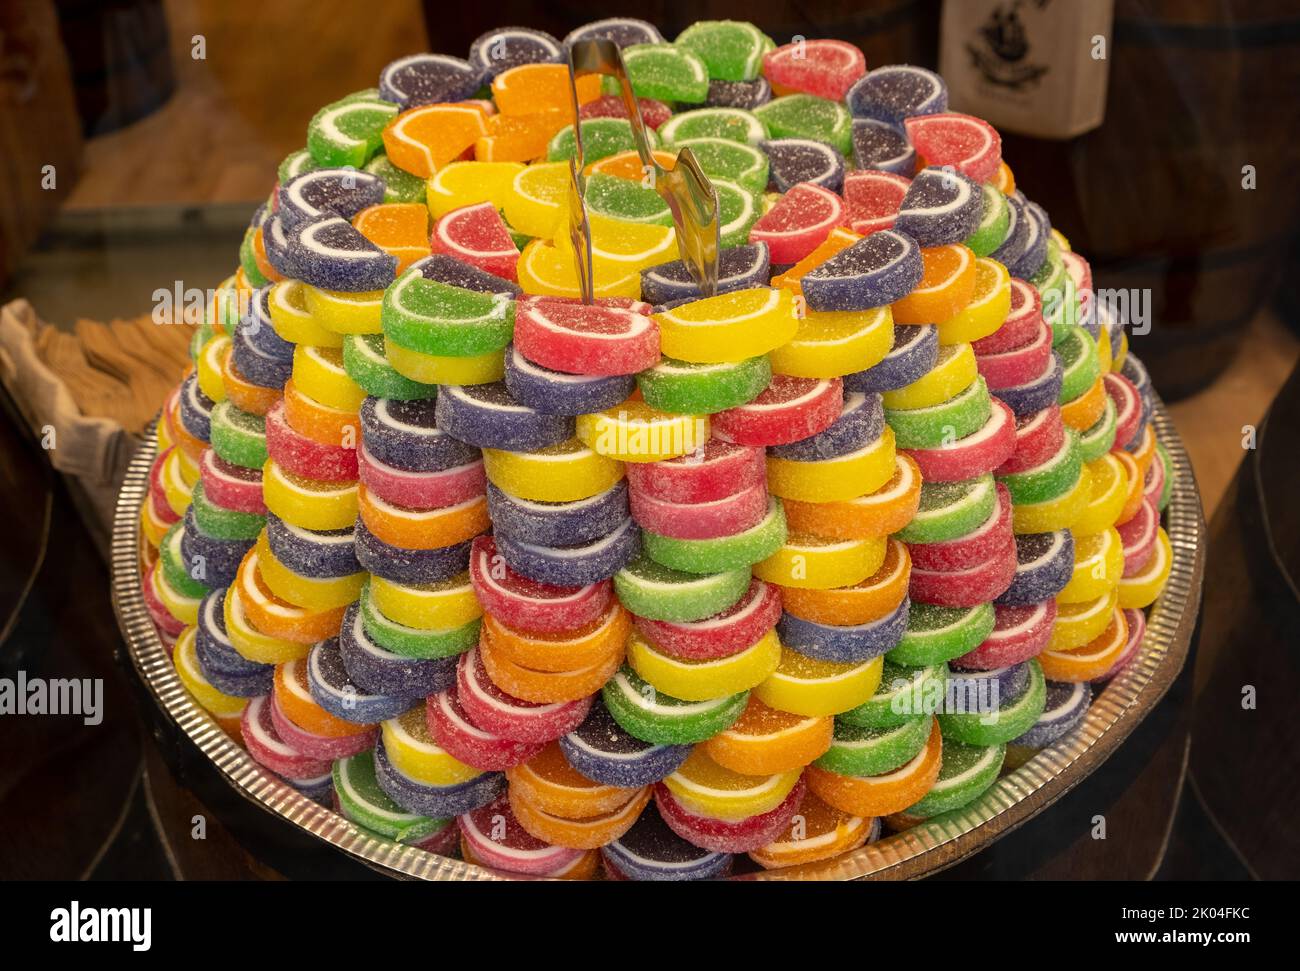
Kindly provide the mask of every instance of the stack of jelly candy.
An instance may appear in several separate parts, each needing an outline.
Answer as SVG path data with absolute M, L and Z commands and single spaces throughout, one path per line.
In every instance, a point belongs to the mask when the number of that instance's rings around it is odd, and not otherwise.
M 564 40 L 519 27 L 485 33 L 464 58 L 416 54 L 385 67 L 377 85 L 322 108 L 246 232 L 237 272 L 220 286 L 191 348 L 195 366 L 164 406 L 141 526 L 149 552 L 143 595 L 189 691 L 269 771 L 367 831 L 507 872 L 564 878 L 689 879 L 824 860 L 978 798 L 1002 772 L 1077 726 L 1093 691 L 1133 658 L 1173 557 L 1159 517 L 1172 495 L 1172 465 L 1150 427 L 1155 393 L 1111 307 L 1093 302 L 1090 266 L 1016 187 L 993 128 L 948 108 L 943 80 L 914 66 L 867 68 L 860 50 L 836 40 L 776 44 L 747 22 L 697 22 L 669 44 L 650 23 L 617 17 L 581 27 Z M 618 41 L 661 165 L 689 146 L 719 194 L 719 293 L 706 299 L 679 256 L 671 212 L 643 177 L 622 100 L 598 77 L 578 81 L 596 300 L 582 305 L 566 221 L 569 160 L 575 149 L 565 45 L 592 36 Z

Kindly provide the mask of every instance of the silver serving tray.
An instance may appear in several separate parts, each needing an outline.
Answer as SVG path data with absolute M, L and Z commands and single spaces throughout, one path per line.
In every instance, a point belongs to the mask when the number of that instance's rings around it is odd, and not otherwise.
M 1162 403 L 1157 402 L 1154 415 L 1155 432 L 1170 454 L 1176 477 L 1165 523 L 1175 557 L 1168 583 L 1149 613 L 1145 640 L 1136 659 L 1095 698 L 1079 728 L 1004 776 L 973 803 L 825 862 L 738 876 L 745 880 L 835 880 L 915 878 L 953 865 L 1010 832 L 1055 802 L 1102 764 L 1158 703 L 1182 668 L 1199 610 L 1205 559 L 1205 530 L 1199 493 L 1189 458 Z M 391 841 L 362 830 L 341 815 L 314 802 L 278 780 L 229 737 L 185 690 L 150 618 L 142 597 L 139 513 L 148 492 L 148 474 L 157 446 L 151 434 L 132 460 L 118 499 L 113 532 L 112 557 L 113 604 L 132 664 L 160 706 L 244 798 L 367 865 L 395 877 L 434 880 L 491 880 L 520 878 Z

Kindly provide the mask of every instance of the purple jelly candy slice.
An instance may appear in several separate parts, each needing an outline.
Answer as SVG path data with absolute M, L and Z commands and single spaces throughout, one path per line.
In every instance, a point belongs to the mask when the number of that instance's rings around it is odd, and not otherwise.
M 921 281 L 923 269 L 919 246 L 911 237 L 895 230 L 882 230 L 865 237 L 806 274 L 802 280 L 803 293 L 809 308 L 820 311 L 840 310 L 845 311 L 866 310 L 892 303 L 907 295 Z
M 873 119 L 855 119 L 852 128 L 852 140 L 855 164 L 857 169 L 876 169 L 910 177 L 916 166 L 916 153 L 903 131 L 886 122 Z

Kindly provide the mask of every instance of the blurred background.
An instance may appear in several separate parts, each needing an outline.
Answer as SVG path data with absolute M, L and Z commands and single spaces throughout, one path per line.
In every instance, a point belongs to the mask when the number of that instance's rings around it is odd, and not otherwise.
M 59 642 L 64 662 L 103 671 L 115 646 L 102 559 L 112 498 L 140 433 L 178 373 L 188 332 L 144 324 L 158 287 L 212 287 L 231 272 L 250 212 L 270 191 L 279 160 L 303 145 L 307 122 L 319 106 L 376 82 L 382 66 L 401 55 L 428 49 L 460 55 L 487 29 L 517 22 L 562 36 L 580 23 L 628 11 L 576 0 L 507 1 L 486 5 L 410 0 L 322 5 L 308 0 L 6 0 L 0 7 L 0 180 L 0 377 L 4 378 L 0 479 L 15 524 L 0 565 L 0 666 L 16 668 L 28 650 Z M 1219 644 L 1204 643 L 1197 676 L 1203 696 L 1240 685 L 1233 646 L 1246 628 L 1263 641 L 1295 626 L 1295 588 L 1283 563 L 1299 537 L 1284 496 L 1294 459 L 1293 419 L 1272 419 L 1275 468 L 1262 476 L 1259 428 L 1300 355 L 1296 278 L 1300 268 L 1300 147 L 1300 6 L 1289 0 L 776 0 L 650 2 L 634 10 L 671 38 L 694 20 L 732 17 L 753 21 L 781 44 L 797 36 L 842 38 L 862 47 L 869 67 L 906 61 L 944 71 L 954 108 L 987 117 L 1004 132 L 1004 154 L 1022 187 L 1091 263 L 1098 286 L 1150 291 L 1153 327 L 1131 343 L 1149 367 L 1191 453 L 1214 534 L 1240 539 L 1254 522 L 1259 540 L 1242 544 L 1241 562 L 1208 586 Z M 1206 714 L 1213 777 L 1204 788 L 1223 804 L 1175 829 L 1171 822 L 1191 812 L 1182 798 L 1195 695 L 1190 686 L 1169 735 L 1129 770 L 1163 772 L 1163 803 L 1147 793 L 1135 801 L 1156 815 L 1150 876 L 1180 847 L 1210 875 L 1267 874 L 1270 857 L 1257 814 L 1234 820 L 1231 794 L 1267 769 L 1265 752 L 1297 750 L 1296 728 L 1279 722 L 1265 747 L 1234 734 L 1232 721 Z M 82 793 L 59 796 L 73 814 L 89 792 L 124 806 L 120 816 L 45 849 L 90 873 L 115 873 L 113 861 L 159 825 L 140 796 L 148 767 L 125 703 L 119 733 L 99 732 Z M 0 772 L 0 810 L 6 819 L 32 814 L 57 776 L 49 755 L 86 742 L 21 737 L 34 726 L 0 725 L 6 751 L 29 753 Z M 92 454 L 56 456 L 53 470 L 32 429 L 38 403 L 98 443 Z M 1231 612 L 1258 599 L 1273 609 L 1246 622 Z M 8 832 L 17 845 L 47 840 L 36 826 Z M 1300 689 L 1292 652 L 1290 666 L 1264 673 Z M 1278 403 L 1300 411 L 1295 379 Z M 1281 490 L 1269 508 L 1262 481 Z

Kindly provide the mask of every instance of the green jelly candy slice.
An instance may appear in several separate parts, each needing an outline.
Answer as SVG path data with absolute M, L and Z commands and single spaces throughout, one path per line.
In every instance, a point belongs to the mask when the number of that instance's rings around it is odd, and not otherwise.
M 210 445 L 217 456 L 237 466 L 252 469 L 261 469 L 268 459 L 264 418 L 241 410 L 228 400 L 217 404 L 213 409 L 211 417 Z
M 943 698 L 948 674 L 947 664 L 942 661 L 912 667 L 897 664 L 887 658 L 884 662 L 880 684 L 872 698 L 857 707 L 837 715 L 837 722 L 862 728 L 886 728 L 901 725 L 919 716 L 936 710 L 931 698 L 936 703 Z
M 932 406 L 913 409 L 884 409 L 886 420 L 895 433 L 898 448 L 935 448 L 972 434 L 984 427 L 991 414 L 992 403 L 983 377 L 980 376 L 963 390 L 949 399 Z
M 630 122 L 623 118 L 593 118 L 581 121 L 584 161 L 588 164 L 608 156 L 635 149 Z M 575 148 L 574 129 L 572 124 L 558 132 L 548 144 L 547 161 L 565 161 L 574 156 Z M 659 137 L 653 129 L 646 129 L 646 137 L 651 149 L 658 147 Z
M 209 586 L 194 576 L 191 567 L 200 565 L 187 563 L 181 549 L 184 519 L 170 526 L 159 548 L 159 554 L 163 575 L 169 585 L 184 597 L 201 598 L 209 592 Z
M 678 539 L 643 530 L 643 548 L 647 556 L 668 567 L 690 573 L 709 574 L 741 569 L 771 556 L 786 542 L 787 530 L 784 507 L 778 498 L 769 499 L 769 511 L 761 521 L 749 529 L 724 537 L 709 539 Z
M 672 213 L 664 199 L 652 188 L 640 182 L 603 173 L 597 172 L 588 177 L 585 200 L 590 211 L 628 221 L 668 226 L 673 225 Z
M 1005 757 L 1006 745 L 998 745 L 983 747 L 966 745 L 955 741 L 945 741 L 939 778 L 928 794 L 904 812 L 910 816 L 926 818 L 961 808 L 980 796 L 996 781 Z
M 308 125 L 307 146 L 313 160 L 322 167 L 363 167 L 382 147 L 382 133 L 386 125 L 398 112 L 398 105 L 380 99 L 369 92 L 359 92 L 353 95 L 325 106 L 315 114 Z
M 1062 403 L 1071 401 L 1089 390 L 1101 375 L 1100 361 L 1095 341 L 1083 327 L 1071 325 L 1064 329 L 1064 334 L 1054 348 L 1062 366 L 1062 385 L 1058 400 Z
M 426 201 L 427 184 L 425 180 L 397 167 L 381 152 L 369 161 L 364 167 L 365 172 L 379 176 L 385 183 L 384 203 L 422 203 Z
M 675 146 L 686 140 L 701 138 L 720 138 L 756 146 L 768 136 L 761 121 L 751 112 L 740 109 L 719 107 L 694 109 L 677 114 L 662 124 L 658 130 L 659 137 L 666 146 Z
M 764 126 L 770 138 L 805 138 L 825 142 L 847 156 L 852 150 L 852 118 L 845 104 L 802 93 L 777 98 L 755 109 L 754 113 Z
M 1077 433 L 1074 429 L 1066 427 L 1063 441 L 1057 452 L 1038 465 L 1025 470 L 997 477 L 1008 489 L 1014 504 L 1031 504 L 1049 501 L 1064 495 L 1073 488 L 1079 479 L 1082 462 Z
M 363 588 L 360 600 L 362 622 L 366 633 L 376 644 L 393 653 L 406 657 L 432 659 L 451 657 L 464 653 L 477 644 L 480 632 L 481 618 L 476 618 L 459 627 L 444 629 L 418 629 L 403 625 L 385 616 L 374 603 L 368 585 Z
M 968 534 L 988 520 L 997 502 L 997 491 L 992 474 L 954 482 L 923 482 L 918 510 L 910 523 L 895 535 L 904 543 L 932 543 L 948 541 Z
M 755 196 L 737 183 L 719 179 L 712 181 L 718 197 L 720 245 L 724 248 L 739 246 L 747 242 L 751 228 L 761 216 L 761 207 Z
M 750 144 L 720 137 L 700 137 L 674 142 L 675 148 L 690 148 L 704 173 L 712 180 L 726 180 L 735 182 L 756 195 L 766 191 L 769 179 L 769 161 L 767 155 L 760 149 Z
M 750 581 L 749 569 L 740 569 L 710 574 L 693 574 L 671 569 L 642 555 L 615 575 L 613 583 L 620 602 L 635 615 L 653 620 L 683 623 L 701 620 L 723 611 L 734 605 L 747 591 Z
M 291 153 L 282 160 L 277 169 L 277 178 L 280 184 L 284 184 L 297 176 L 321 167 L 313 159 L 311 153 L 304 148 Z
M 702 103 L 708 99 L 709 71 L 699 56 L 687 49 L 669 44 L 640 44 L 623 48 L 621 54 L 635 94 L 639 97 L 669 102 Z
M 637 382 L 645 401 L 656 409 L 677 414 L 712 414 L 747 403 L 763 391 L 770 383 L 772 371 L 767 356 L 758 356 L 740 362 L 699 364 L 664 358 L 657 367 L 638 373 Z
M 978 257 L 987 257 L 1000 246 L 1006 235 L 1009 223 L 1009 206 L 1004 195 L 990 184 L 982 184 L 983 208 L 981 220 L 975 231 L 963 242 Z
M 902 666 L 920 666 L 941 664 L 970 652 L 982 643 L 994 630 L 995 614 L 992 604 L 983 604 L 968 608 L 953 608 L 914 602 L 909 607 L 908 627 L 898 645 L 886 655 L 886 662 Z
M 698 55 L 707 67 L 710 79 L 726 81 L 753 81 L 759 76 L 764 55 L 775 47 L 774 41 L 749 22 L 723 20 L 696 22 L 679 34 L 673 43 Z
M 336 760 L 333 767 L 333 778 L 335 790 L 343 814 L 352 822 L 384 837 L 406 843 L 420 842 L 452 824 L 453 820 L 437 819 L 408 812 L 403 809 L 384 792 L 377 782 L 372 750 L 344 759 Z
M 1019 697 L 1012 701 L 1000 703 L 996 711 L 982 711 L 968 697 L 965 711 L 943 711 L 937 715 L 945 741 L 954 740 L 968 745 L 991 746 L 1004 744 L 1022 735 L 1032 727 L 1044 710 L 1046 695 L 1044 675 L 1037 661 L 1030 659 L 1029 664 L 1029 685 Z M 963 692 L 954 692 L 959 698 Z
M 602 698 L 613 719 L 627 732 L 640 740 L 657 745 L 693 744 L 704 741 L 729 728 L 745 710 L 749 696 L 748 690 L 731 696 L 705 701 L 685 701 L 660 693 L 625 664 L 602 688 Z
M 1107 396 L 1102 416 L 1089 428 L 1079 435 L 1079 448 L 1081 460 L 1086 463 L 1094 461 L 1105 455 L 1113 447 L 1117 431 L 1117 413 L 1113 400 Z
M 514 318 L 514 303 L 508 294 L 485 294 L 425 279 L 417 267 L 412 267 L 387 288 L 382 301 L 381 320 L 385 338 L 406 349 L 439 356 L 464 357 L 484 354 L 503 348 L 512 338 Z
M 842 775 L 860 777 L 879 775 L 893 771 L 908 763 L 925 747 L 931 732 L 932 722 L 929 717 L 914 717 L 899 725 L 881 728 L 862 728 L 836 720 L 831 748 L 813 763 L 822 769 Z
M 208 499 L 201 481 L 194 485 L 191 503 L 197 527 L 204 533 L 215 538 L 225 540 L 255 540 L 265 524 L 266 516 L 218 506 Z
M 260 288 L 270 282 L 263 274 L 257 264 L 254 249 L 255 227 L 250 226 L 245 232 L 239 250 L 240 265 L 253 288 Z
M 386 359 L 383 335 L 376 334 L 349 334 L 344 337 L 342 352 L 343 367 L 348 376 L 370 396 L 409 401 L 435 398 L 438 386 L 414 381 L 397 372 Z

